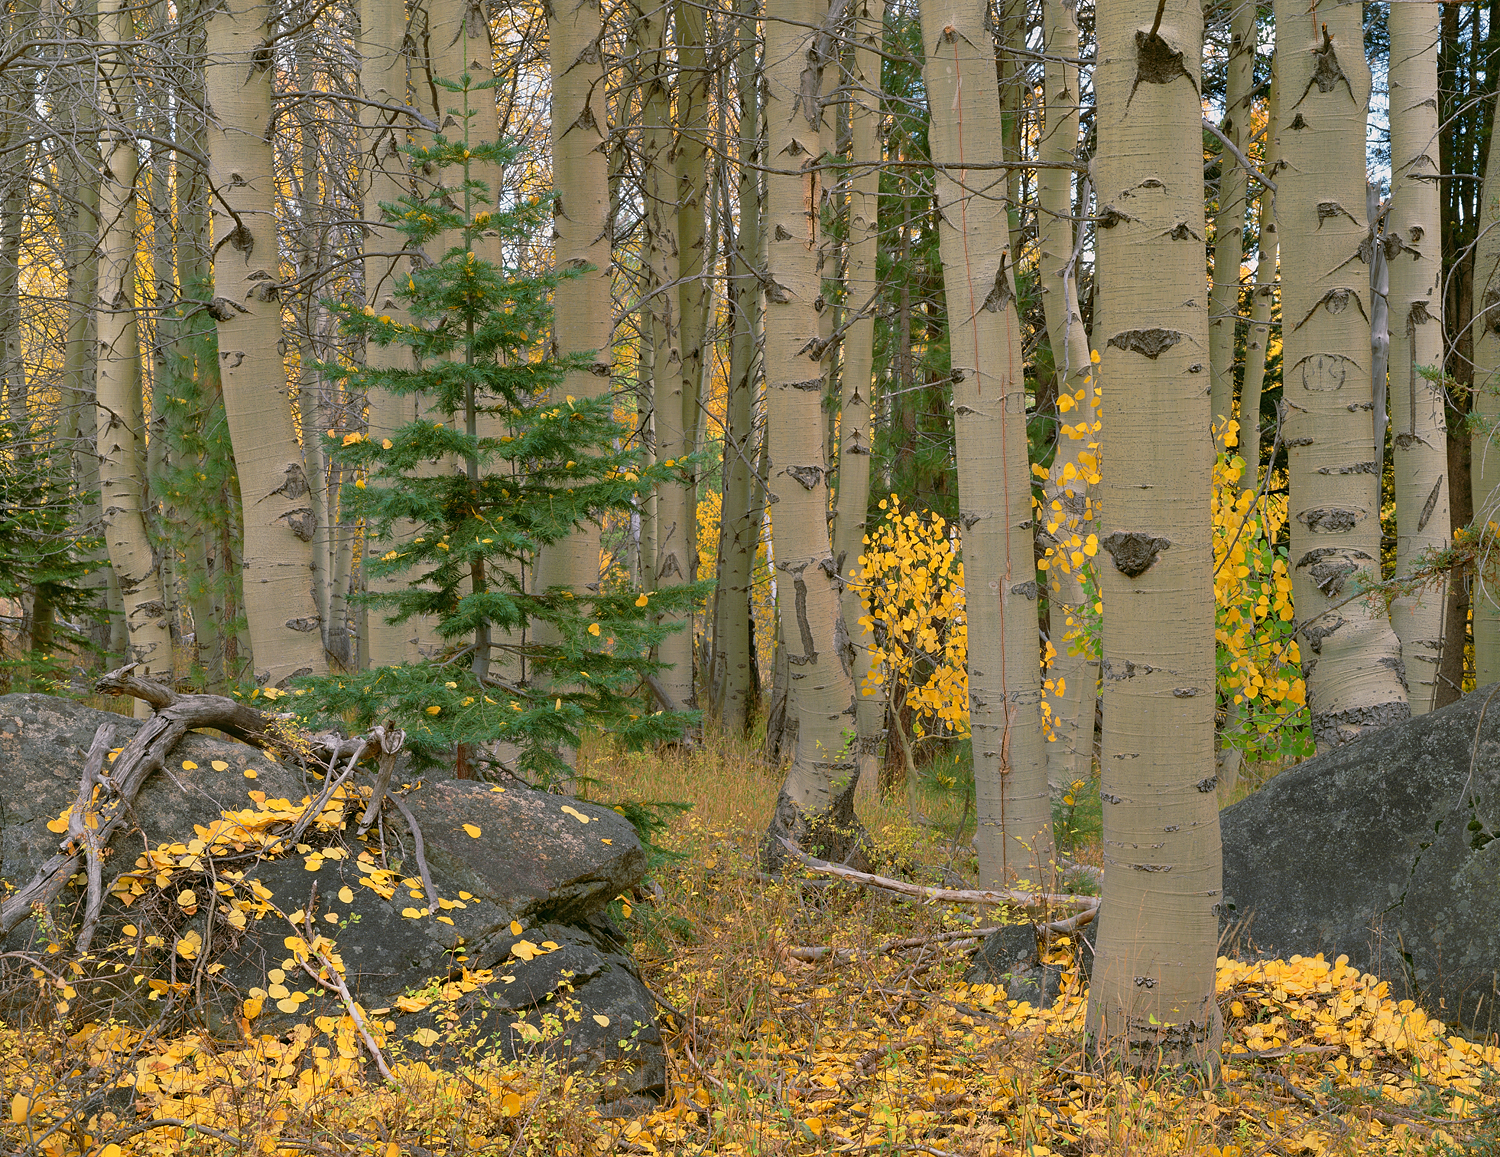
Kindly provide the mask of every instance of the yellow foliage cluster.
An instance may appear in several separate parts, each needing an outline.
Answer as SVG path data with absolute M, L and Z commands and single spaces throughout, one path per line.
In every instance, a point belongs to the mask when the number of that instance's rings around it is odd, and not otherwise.
M 1288 517 L 1285 494 L 1260 497 L 1257 489 L 1243 489 L 1240 484 L 1246 463 L 1236 453 L 1238 423 L 1230 421 L 1221 434 L 1225 448 L 1215 462 L 1212 511 L 1215 570 L 1216 634 L 1219 650 L 1219 682 L 1221 698 L 1249 716 L 1245 726 L 1254 733 L 1236 745 L 1281 747 L 1280 736 L 1268 739 L 1305 706 L 1305 684 L 1301 675 L 1298 645 L 1291 633 L 1295 617 L 1291 582 L 1285 550 L 1275 545 L 1283 536 Z M 1285 488 L 1266 485 L 1266 490 Z
M 968 733 L 967 629 L 963 598 L 964 574 L 957 528 L 935 513 L 904 512 L 895 494 L 877 504 L 886 514 L 864 539 L 865 550 L 858 560 L 866 615 L 860 620 L 874 635 L 871 671 L 861 693 L 871 696 L 884 687 L 889 702 L 899 709 L 903 702 L 912 709 L 913 731 L 919 736 L 934 728 L 958 737 Z

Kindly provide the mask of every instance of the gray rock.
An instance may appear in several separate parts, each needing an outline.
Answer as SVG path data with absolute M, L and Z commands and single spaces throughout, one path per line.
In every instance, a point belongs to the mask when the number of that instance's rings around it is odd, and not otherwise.
M 1373 732 L 1280 774 L 1255 794 L 1223 812 L 1224 921 L 1248 950 L 1280 955 L 1347 954 L 1352 965 L 1390 980 L 1394 996 L 1415 999 L 1431 1014 L 1475 1032 L 1494 1032 L 1500 1023 L 1500 843 L 1500 725 L 1500 688 L 1479 689 L 1446 709 Z
M 991 984 L 1006 988 L 1008 999 L 1031 1004 L 1034 1008 L 1049 1008 L 1061 991 L 1063 970 L 1039 959 L 1035 931 L 1029 923 L 998 928 L 982 942 L 964 979 L 971 984 Z
M 222 971 L 197 976 L 192 1002 L 214 1030 L 233 1036 L 245 993 L 279 984 L 309 997 L 293 1014 L 278 1010 L 274 992 L 253 1024 L 257 1032 L 281 1033 L 312 1015 L 339 1012 L 338 1001 L 296 968 L 287 943 L 309 910 L 316 930 L 335 942 L 350 992 L 368 1009 L 394 1008 L 401 996 L 462 975 L 493 971 L 494 978 L 456 1000 L 437 1001 L 419 1014 L 396 1016 L 398 1038 L 437 1021 L 468 1026 L 512 1056 L 542 1048 L 575 1070 L 602 1075 L 605 1099 L 624 1107 L 665 1091 L 665 1062 L 652 999 L 604 909 L 644 879 L 647 860 L 630 822 L 609 808 L 515 786 L 499 789 L 474 781 L 436 780 L 407 793 L 405 800 L 421 831 L 433 888 L 448 905 L 415 919 L 403 913 L 428 909 L 412 834 L 396 807 L 384 809 L 384 847 L 390 878 L 378 876 L 381 836 L 310 830 L 296 855 L 218 857 L 217 872 L 241 872 L 240 895 L 255 881 L 269 906 L 241 930 L 209 911 L 213 882 L 177 871 L 167 892 L 146 895 L 130 909 L 108 897 L 96 945 L 118 944 L 126 927 L 169 944 L 195 930 Z M 133 719 L 40 695 L 0 696 L 0 878 L 24 886 L 62 838 L 45 826 L 74 800 L 85 753 L 101 721 L 117 725 L 115 747 L 124 744 L 141 725 Z M 254 807 L 252 792 L 299 802 L 322 784 L 244 744 L 193 733 L 175 747 L 165 770 L 150 777 L 133 803 L 134 823 L 116 833 L 104 866 L 105 886 L 135 867 L 144 847 L 186 841 L 225 812 Z M 79 986 L 75 1017 L 106 1011 L 141 1024 L 163 1012 L 146 987 L 105 983 Z M 26 921 L 0 946 L 7 950 L 41 948 L 46 938 L 35 921 Z M 51 920 L 64 929 L 76 919 L 82 888 L 66 889 Z M 143 956 L 162 979 L 187 966 L 162 948 Z M 205 899 L 191 916 L 171 901 L 186 886 Z M 524 940 L 544 950 L 528 962 L 511 951 Z

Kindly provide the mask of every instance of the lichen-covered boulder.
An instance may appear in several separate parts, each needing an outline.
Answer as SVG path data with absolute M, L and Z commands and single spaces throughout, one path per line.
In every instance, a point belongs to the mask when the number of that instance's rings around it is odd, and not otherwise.
M 1429 1013 L 1484 1034 L 1500 1028 L 1500 839 L 1500 688 L 1489 686 L 1439 711 L 1375 731 L 1284 772 L 1253 795 L 1223 812 L 1225 921 L 1243 945 L 1274 955 L 1346 954 L 1351 964 L 1390 981 L 1394 995 L 1416 999 Z
M 601 1074 L 607 1098 L 627 1101 L 665 1091 L 665 1064 L 652 999 L 606 913 L 607 905 L 642 881 L 648 863 L 630 822 L 610 808 L 520 787 L 431 779 L 402 793 L 414 827 L 388 802 L 379 827 L 355 837 L 362 792 L 334 801 L 291 849 L 278 837 L 323 781 L 245 744 L 195 733 L 183 738 L 135 798 L 129 822 L 111 839 L 102 875 L 108 896 L 95 945 L 104 964 L 99 981 L 80 985 L 74 1015 L 105 1012 L 144 1023 L 172 1001 L 220 1033 L 283 1032 L 310 1017 L 343 1014 L 343 999 L 303 968 L 308 944 L 323 938 L 311 961 L 335 960 L 350 995 L 407 1051 L 444 1050 L 427 1028 L 488 1036 L 510 1056 L 540 1050 L 575 1070 Z M 101 722 L 115 727 L 114 747 L 125 744 L 140 722 L 45 695 L 0 696 L 0 879 L 21 888 L 60 846 L 59 816 L 75 799 L 85 754 Z M 45 922 L 25 921 L 3 942 L 5 950 L 46 950 L 55 937 L 66 944 L 82 899 L 77 876 Z M 112 963 L 127 959 L 151 984 L 110 984 Z

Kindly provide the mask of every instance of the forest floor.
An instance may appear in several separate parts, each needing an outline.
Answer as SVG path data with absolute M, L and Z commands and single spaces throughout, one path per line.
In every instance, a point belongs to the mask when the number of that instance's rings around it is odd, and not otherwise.
M 0 1033 L 0 1148 L 57 1157 L 166 1153 L 472 1154 L 675 1155 L 865 1153 L 981 1157 L 1101 1154 L 1224 1157 L 1306 1154 L 1500 1154 L 1500 1046 L 1466 1041 L 1340 962 L 1298 959 L 1247 964 L 1220 958 L 1217 991 L 1225 1022 L 1224 1065 L 1213 1084 L 1177 1075 L 1137 1079 L 1086 1064 L 1082 1030 L 1087 995 L 1073 974 L 1051 1010 L 1008 1001 L 1004 989 L 965 985 L 964 929 L 1001 922 L 1002 914 L 911 902 L 840 883 L 768 879 L 757 871 L 756 849 L 780 783 L 750 747 L 719 742 L 688 753 L 636 754 L 584 751 L 592 799 L 688 803 L 656 838 L 655 897 L 620 911 L 645 978 L 661 1004 L 672 1092 L 660 1109 L 639 1118 L 607 1118 L 594 1106 L 591 1087 L 534 1063 L 505 1063 L 461 1039 L 391 1033 L 379 1039 L 400 1090 L 360 1067 L 329 1017 L 288 1038 L 219 1046 L 200 1036 L 158 1041 L 99 1026 Z M 884 873 L 934 883 L 970 868 L 962 793 L 940 767 L 910 798 L 876 803 L 862 813 Z M 66 1112 L 115 1082 L 126 1067 L 154 1073 L 129 1108 Z M 1078 860 L 1098 859 L 1097 828 L 1082 803 L 1065 817 Z

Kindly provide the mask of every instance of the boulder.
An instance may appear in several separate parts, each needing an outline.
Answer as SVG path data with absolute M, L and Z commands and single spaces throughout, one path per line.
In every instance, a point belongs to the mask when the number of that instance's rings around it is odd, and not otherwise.
M 964 979 L 969 984 L 989 984 L 1006 989 L 1008 999 L 1028 1003 L 1039 1009 L 1050 1008 L 1062 989 L 1063 969 L 1040 959 L 1034 926 L 1026 924 L 1001 926 L 983 940 Z
M 318 793 L 322 780 L 238 742 L 192 732 L 175 746 L 165 769 L 149 778 L 133 804 L 133 820 L 111 839 L 103 873 L 107 897 L 96 943 L 107 962 L 127 944 L 141 949 L 154 985 L 80 987 L 75 1017 L 106 1009 L 141 1023 L 162 1011 L 161 996 L 177 992 L 218 1033 L 236 1034 L 247 994 L 261 1004 L 252 1030 L 279 1034 L 312 1015 L 340 1013 L 339 1000 L 298 966 L 291 946 L 311 928 L 332 942 L 350 992 L 370 1013 L 391 1018 L 386 1030 L 396 1039 L 420 1041 L 423 1027 L 464 1025 L 510 1054 L 542 1050 L 572 1068 L 606 1076 L 605 1096 L 623 1102 L 665 1091 L 665 1062 L 651 996 L 605 912 L 611 901 L 643 881 L 648 861 L 630 823 L 613 809 L 522 787 L 453 780 L 425 781 L 402 798 L 419 831 L 435 897 L 427 896 L 416 851 L 416 834 L 397 808 L 387 803 L 379 829 L 355 838 L 357 799 L 308 830 L 293 854 L 270 856 L 258 845 L 197 839 L 227 812 L 267 816 Z M 115 725 L 117 748 L 136 732 L 138 721 L 49 696 L 0 696 L 0 878 L 21 887 L 58 848 L 57 817 L 74 800 L 85 753 L 100 723 Z M 32 919 L 0 943 L 4 950 L 44 948 L 48 930 Z M 61 897 L 50 922 L 55 929 L 73 926 L 83 889 L 76 882 Z M 189 955 L 169 951 L 187 938 Z
M 1277 956 L 1348 955 L 1350 964 L 1388 979 L 1394 996 L 1416 1000 L 1430 1013 L 1477 1034 L 1500 1029 L 1500 840 L 1500 687 L 1487 687 L 1437 712 L 1371 732 L 1282 773 L 1256 793 L 1222 813 L 1224 856 L 1224 922 L 1243 949 Z

